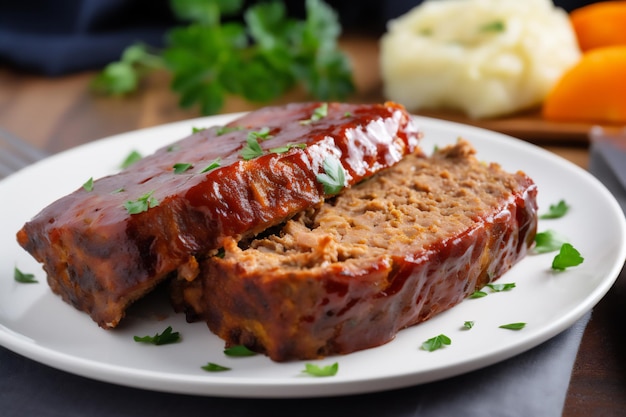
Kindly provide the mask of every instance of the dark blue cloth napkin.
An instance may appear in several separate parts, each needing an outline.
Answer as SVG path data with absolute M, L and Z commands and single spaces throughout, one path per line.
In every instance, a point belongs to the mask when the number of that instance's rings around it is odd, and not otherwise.
M 164 45 L 164 33 L 173 26 L 179 25 L 170 8 L 170 0 L 33 0 L 21 1 L 0 0 L 0 63 L 21 69 L 52 76 L 84 70 L 101 68 L 108 63 L 119 59 L 124 48 L 136 42 L 141 42 L 156 47 Z M 405 13 L 423 0 L 361 0 L 357 2 L 348 2 L 344 0 L 325 0 L 329 5 L 334 8 L 345 31 L 368 32 L 377 36 L 384 32 L 387 21 Z M 289 14 L 299 18 L 304 17 L 304 1 L 285 1 Z M 587 0 L 556 0 L 555 4 L 569 10 L 591 2 Z M 247 4 L 257 3 L 262 0 L 243 0 Z
M 33 0 L 21 1 L 0 1 L 0 64 L 4 63 L 20 69 L 53 76 L 84 70 L 101 68 L 108 63 L 119 59 L 124 48 L 136 42 L 141 42 L 157 47 L 163 44 L 165 31 L 175 23 L 167 0 Z

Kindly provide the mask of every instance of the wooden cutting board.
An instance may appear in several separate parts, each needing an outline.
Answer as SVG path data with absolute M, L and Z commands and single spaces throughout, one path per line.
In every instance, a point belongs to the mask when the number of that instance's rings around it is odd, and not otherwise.
M 589 134 L 594 124 L 581 122 L 553 122 L 542 119 L 539 109 L 501 118 L 487 119 L 471 119 L 461 114 L 441 111 L 421 111 L 416 114 L 472 125 L 499 132 L 538 144 L 576 144 L 585 145 L 589 143 Z M 626 130 L 626 126 L 602 126 L 608 132 Z

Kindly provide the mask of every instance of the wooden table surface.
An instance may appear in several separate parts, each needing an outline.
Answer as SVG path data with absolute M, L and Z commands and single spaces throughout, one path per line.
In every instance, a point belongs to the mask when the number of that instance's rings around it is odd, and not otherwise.
M 149 78 L 140 92 L 127 97 L 99 97 L 90 93 L 88 86 L 95 72 L 80 73 L 56 78 L 47 78 L 0 67 L 0 126 L 10 131 L 51 154 L 114 134 L 200 116 L 196 109 L 182 110 L 177 106 L 177 96 L 168 89 L 168 74 L 158 73 Z M 583 338 L 573 372 L 563 416 L 626 416 L 626 334 L 622 320 L 626 314 L 626 272 L 622 272 L 615 285 L 596 307 Z M 582 124 L 556 125 L 541 120 L 534 111 L 513 118 L 490 121 L 471 121 L 449 114 L 434 114 L 441 117 L 462 121 L 509 133 L 537 144 L 583 167 L 587 167 L 589 155 L 586 137 L 587 126 Z M 383 100 L 383 89 L 377 62 L 378 52 L 376 40 L 357 37 L 345 37 L 340 45 L 352 58 L 358 92 L 349 99 L 355 102 L 377 102 Z M 227 101 L 223 113 L 249 110 L 260 107 L 232 97 Z M 301 92 L 295 92 L 271 104 L 283 103 L 305 99 Z

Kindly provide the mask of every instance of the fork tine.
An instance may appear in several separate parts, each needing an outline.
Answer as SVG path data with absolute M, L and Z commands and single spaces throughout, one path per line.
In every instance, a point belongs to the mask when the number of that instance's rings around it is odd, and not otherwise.
M 15 135 L 1 128 L 0 129 L 0 178 L 8 175 L 47 156 L 45 152 L 38 150 Z

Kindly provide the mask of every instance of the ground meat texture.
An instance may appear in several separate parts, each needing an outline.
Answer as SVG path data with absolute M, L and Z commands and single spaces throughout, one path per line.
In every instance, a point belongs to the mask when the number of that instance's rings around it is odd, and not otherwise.
M 348 187 L 401 160 L 405 154 L 417 151 L 420 135 L 412 119 L 401 106 L 391 103 L 368 105 L 328 103 L 327 113 L 318 118 L 313 116 L 324 103 L 301 103 L 278 107 L 267 107 L 243 116 L 224 127 L 207 128 L 159 150 L 119 173 L 94 181 L 92 192 L 81 188 L 44 209 L 17 233 L 17 241 L 44 266 L 52 290 L 80 310 L 87 312 L 103 328 L 116 327 L 122 318 L 128 305 L 148 292 L 174 272 L 187 279 L 193 279 L 198 272 L 198 261 L 224 245 L 224 239 L 238 240 L 258 233 L 289 218 L 300 211 L 321 204 L 327 196 L 317 176 L 324 173 L 323 161 L 331 157 L 339 161 L 345 172 L 344 186 Z M 252 159 L 243 159 L 242 150 L 254 134 L 264 154 Z M 154 200 L 148 210 L 133 215 L 126 210 L 124 203 L 141 199 Z M 177 163 L 189 163 L 191 168 L 176 174 L 173 167 Z M 220 166 L 204 173 L 216 159 Z
M 226 239 L 223 257 L 214 257 L 201 262 L 199 276 L 191 281 L 183 279 L 173 281 L 172 297 L 177 310 L 186 311 L 189 320 L 205 320 L 212 331 L 231 345 L 243 344 L 278 361 L 313 359 L 335 354 L 343 354 L 384 344 L 392 339 L 399 330 L 423 321 L 457 304 L 477 289 L 498 278 L 524 256 L 534 240 L 537 224 L 536 186 L 523 172 L 506 173 L 496 164 L 483 164 L 474 158 L 474 150 L 468 142 L 461 140 L 457 145 L 437 151 L 432 157 L 409 156 L 397 165 L 356 186 L 317 209 L 303 212 L 269 235 L 243 243 Z

